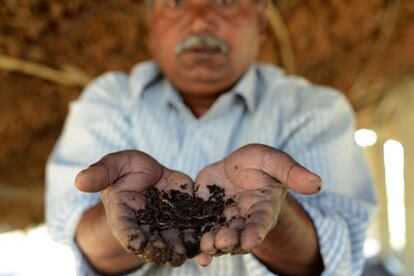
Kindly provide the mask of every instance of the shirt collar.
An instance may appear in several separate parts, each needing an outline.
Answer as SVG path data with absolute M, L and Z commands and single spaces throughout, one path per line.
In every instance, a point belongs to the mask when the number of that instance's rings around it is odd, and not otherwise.
M 166 105 L 170 104 L 171 105 L 180 110 L 188 110 L 187 106 L 184 103 L 181 96 L 175 88 L 168 79 L 164 78 L 163 78 L 162 82 L 163 96 L 163 100 Z
M 163 96 L 163 101 L 167 104 L 171 104 L 179 109 L 188 109 L 183 102 L 181 97 L 168 79 L 162 77 L 162 76 L 158 66 L 153 62 L 147 62 L 136 67 L 132 70 L 133 79 L 133 89 L 131 89 L 136 96 L 140 97 L 145 89 L 156 81 L 162 80 L 162 86 L 164 91 Z M 248 70 L 236 84 L 228 93 L 232 93 L 241 96 L 249 112 L 254 112 L 256 108 L 257 63 L 253 63 Z M 143 74 L 145 77 L 144 81 L 142 78 Z
M 162 77 L 161 73 L 157 64 L 153 62 L 142 62 L 144 63 L 139 63 L 133 67 L 131 71 L 130 78 L 130 84 L 129 90 L 133 97 L 140 98 L 144 92 L 150 85 L 157 81 Z
M 243 99 L 246 105 L 249 112 L 254 112 L 256 107 L 256 101 L 257 73 L 257 66 L 255 63 L 250 66 L 248 70 L 238 82 L 232 90 Z

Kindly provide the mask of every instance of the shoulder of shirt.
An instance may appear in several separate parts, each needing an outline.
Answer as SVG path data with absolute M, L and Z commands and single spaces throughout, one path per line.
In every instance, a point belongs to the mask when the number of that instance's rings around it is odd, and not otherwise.
M 136 97 L 146 86 L 154 80 L 159 73 L 158 67 L 152 62 L 141 62 L 134 66 L 129 74 L 118 71 L 109 71 L 95 78 L 91 83 L 86 86 L 81 95 L 81 99 L 85 100 L 97 98 L 106 99 L 116 99 Z
M 258 74 L 263 86 L 262 92 L 263 97 L 262 104 L 271 104 L 277 102 L 281 102 L 284 104 L 290 104 L 293 109 L 299 108 L 307 110 L 305 109 L 329 109 L 332 105 L 339 104 L 345 108 L 350 110 L 352 109 L 346 97 L 336 89 L 331 87 L 311 83 L 303 77 L 295 75 L 287 76 L 282 69 L 276 66 L 268 64 L 258 63 Z
M 109 101 L 121 98 L 123 96 L 125 96 L 128 91 L 128 75 L 122 72 L 110 71 L 97 77 L 90 83 L 85 87 L 80 96 L 80 101 L 98 101 L 107 100 Z

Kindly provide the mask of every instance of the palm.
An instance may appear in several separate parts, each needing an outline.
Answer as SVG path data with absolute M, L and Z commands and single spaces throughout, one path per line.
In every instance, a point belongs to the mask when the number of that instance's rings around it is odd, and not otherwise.
M 78 178 L 77 183 L 101 183 L 101 187 L 96 187 L 95 191 L 100 191 L 102 201 L 104 205 L 109 227 L 112 233 L 126 250 L 140 256 L 143 260 L 160 264 L 167 262 L 174 266 L 182 265 L 186 258 L 186 251 L 178 229 L 172 229 L 150 234 L 148 225 L 137 225 L 136 212 L 146 207 L 146 198 L 143 192 L 153 185 L 159 190 L 167 192 L 172 189 L 193 194 L 193 182 L 187 175 L 164 167 L 151 157 L 141 152 L 135 151 L 125 151 L 106 156 L 95 165 L 86 170 L 87 173 L 81 173 Z M 84 179 L 86 174 L 96 179 Z M 94 191 L 89 187 L 88 191 Z
M 222 252 L 235 253 L 247 252 L 261 243 L 269 231 L 275 226 L 287 192 L 288 188 L 307 194 L 314 193 L 317 189 L 311 185 L 305 186 L 297 181 L 309 180 L 308 171 L 299 165 L 288 155 L 273 148 L 262 145 L 249 145 L 235 151 L 221 161 L 208 166 L 201 171 L 196 179 L 197 195 L 204 198 L 208 197 L 208 185 L 215 184 L 224 188 L 227 196 L 234 200 L 235 204 L 225 208 L 223 212 L 228 222 L 226 226 L 218 227 L 203 235 L 200 246 L 202 251 L 211 255 L 218 254 Z M 309 183 L 320 181 L 319 177 Z

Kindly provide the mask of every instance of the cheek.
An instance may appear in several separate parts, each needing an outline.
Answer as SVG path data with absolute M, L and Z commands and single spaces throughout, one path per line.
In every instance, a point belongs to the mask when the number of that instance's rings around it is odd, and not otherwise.
M 233 18 L 227 22 L 223 22 L 222 27 L 220 31 L 220 36 L 225 38 L 231 49 L 233 53 L 230 54 L 239 56 L 242 55 L 246 55 L 250 56 L 258 51 L 257 49 L 260 42 L 259 29 L 258 23 L 256 18 L 250 18 L 250 20 L 246 20 L 246 18 L 237 18 Z
M 248 59 L 255 58 L 258 53 L 260 38 L 257 33 L 253 30 L 244 30 L 243 32 L 239 32 L 228 40 L 231 50 L 232 48 L 231 54 L 234 58 L 243 59 L 243 60 Z
M 249 50 L 253 52 L 257 52 L 258 47 L 260 43 L 260 37 L 258 27 L 255 23 L 252 22 L 251 25 L 245 26 L 245 30 L 244 32 L 245 34 L 241 40 L 244 40 L 239 43 L 243 43 L 245 49 Z
M 149 38 L 150 44 L 150 48 L 153 56 L 157 62 L 165 62 L 169 60 L 174 58 L 175 54 L 175 50 L 176 40 L 175 36 L 172 35 L 172 32 L 168 32 L 163 30 L 157 29 L 153 29 Z

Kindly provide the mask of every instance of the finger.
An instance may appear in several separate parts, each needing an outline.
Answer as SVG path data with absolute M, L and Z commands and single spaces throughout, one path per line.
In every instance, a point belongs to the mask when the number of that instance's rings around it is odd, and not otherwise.
M 115 198 L 111 200 L 113 201 L 103 200 L 104 206 L 111 232 L 114 236 L 126 250 L 134 254 L 141 254 L 147 242 L 147 238 L 143 228 L 139 227 L 136 219 L 135 212 L 127 205 L 123 201 L 118 198 Z M 138 207 L 143 206 L 143 204 L 138 204 L 137 202 Z
M 260 244 L 264 239 L 265 227 L 261 224 L 257 224 L 249 223 L 251 224 L 246 224 L 246 229 L 242 231 L 241 238 L 241 247 L 243 251 L 249 252 L 254 248 Z
M 128 208 L 124 210 L 130 210 L 135 214 L 136 211 L 146 208 L 147 201 L 146 197 L 142 193 L 130 191 L 115 191 L 110 189 L 106 189 L 100 193 L 101 198 L 104 204 L 107 203 L 115 204 L 115 203 L 123 205 Z M 116 210 L 110 208 L 108 211 L 115 214 Z M 117 211 L 121 213 L 121 210 Z
M 237 202 L 237 206 L 242 216 L 247 216 L 251 207 L 255 204 L 262 201 L 268 201 L 275 197 L 275 189 L 268 190 L 260 189 L 258 190 L 247 190 L 239 193 L 235 195 L 235 201 Z
M 150 238 L 146 246 L 142 255 L 142 259 L 146 262 L 150 262 L 159 265 L 167 263 L 170 259 L 171 254 L 171 250 L 170 249 L 159 235 L 158 233 L 153 233 L 153 234 Z
M 195 257 L 195 261 L 199 264 L 203 266 L 208 266 L 211 262 L 213 258 L 212 256 L 206 253 L 203 252 L 201 253 Z
M 200 248 L 198 242 L 196 238 L 196 234 L 195 230 L 191 229 L 184 229 L 182 233 L 182 238 L 184 246 L 186 250 L 186 253 L 188 258 L 192 258 L 196 256 L 200 251 Z
M 218 230 L 211 232 L 204 238 L 204 244 L 202 245 L 209 249 L 211 253 L 215 255 L 220 251 L 227 252 L 225 253 L 233 252 L 234 248 L 240 244 L 240 230 L 244 224 L 244 219 L 240 216 L 240 212 L 238 208 L 234 205 L 229 205 L 223 210 L 223 214 L 228 224 L 228 229 L 227 227 L 217 228 Z M 214 243 L 213 247 L 210 243 L 211 239 L 210 235 L 214 235 Z
M 107 154 L 100 160 L 86 169 L 81 171 L 77 176 L 75 180 L 75 185 L 80 191 L 87 192 L 98 192 L 103 190 L 115 182 L 122 177 L 131 175 L 132 173 L 141 182 L 147 185 L 144 189 L 150 185 L 155 184 L 161 175 L 163 167 L 154 159 L 150 156 L 142 152 L 130 150 Z M 131 184 L 136 187 L 133 181 L 127 184 Z
M 223 179 L 224 175 L 222 165 L 220 162 L 216 162 L 207 166 L 200 171 L 197 176 L 195 182 L 195 188 L 194 192 L 197 196 L 203 198 L 201 199 L 207 200 L 210 195 L 210 191 L 209 187 L 215 185 L 220 186 L 221 183 L 225 183 L 229 180 Z M 233 194 L 232 187 L 226 187 L 226 194 Z
M 225 227 L 224 227 L 219 230 L 215 236 L 214 241 L 214 246 L 215 248 L 224 252 L 232 252 L 233 248 L 237 246 L 240 243 L 239 238 L 240 235 L 238 230 Z
M 245 227 L 241 235 L 241 246 L 244 251 L 249 251 L 260 244 L 264 239 L 271 229 L 275 227 L 279 213 L 280 208 L 279 204 L 275 204 L 275 202 L 267 201 L 263 201 L 255 204 L 250 208 L 249 212 L 245 221 Z
M 235 217 L 233 217 L 229 222 L 228 224 L 230 229 L 232 229 L 239 230 L 243 228 L 245 224 L 245 219 L 243 217 L 239 216 Z
M 234 205 L 228 205 L 230 206 L 226 206 L 223 211 L 223 214 L 226 219 L 226 221 L 230 221 L 232 218 L 240 216 L 240 212 L 238 208 Z
M 238 245 L 235 247 L 233 249 L 230 253 L 232 255 L 240 255 L 247 254 L 250 252 L 245 250 L 241 247 L 240 243 L 239 245 Z
M 125 229 L 123 235 L 125 235 L 126 239 L 120 239 L 122 240 L 121 244 L 125 250 L 133 254 L 138 255 L 142 253 L 146 245 L 147 241 L 147 240 L 144 233 L 139 228 L 135 227 L 136 228 Z
M 186 193 L 192 195 L 194 186 L 192 179 L 187 175 L 181 172 L 167 169 L 164 169 L 164 172 L 156 186 L 159 190 L 169 191 L 173 190 L 177 190 L 183 193 Z
M 211 230 L 211 231 L 204 233 L 201 238 L 200 243 L 200 249 L 201 251 L 211 255 L 213 255 L 217 253 L 217 249 L 216 249 L 214 244 L 215 238 L 216 230 Z
M 296 162 L 291 156 L 286 153 L 280 151 L 273 148 L 269 148 L 264 155 L 263 160 L 262 169 L 268 174 L 283 184 L 288 188 L 300 194 L 314 194 L 319 192 L 322 188 L 323 184 L 321 178 L 316 174 L 310 171 Z
M 176 267 L 180 266 L 185 262 L 186 258 L 186 251 L 180 236 L 179 230 L 176 228 L 172 228 L 174 229 L 168 229 L 160 232 L 162 238 L 166 244 L 170 247 L 171 251 L 170 258 L 168 262 L 172 267 Z

